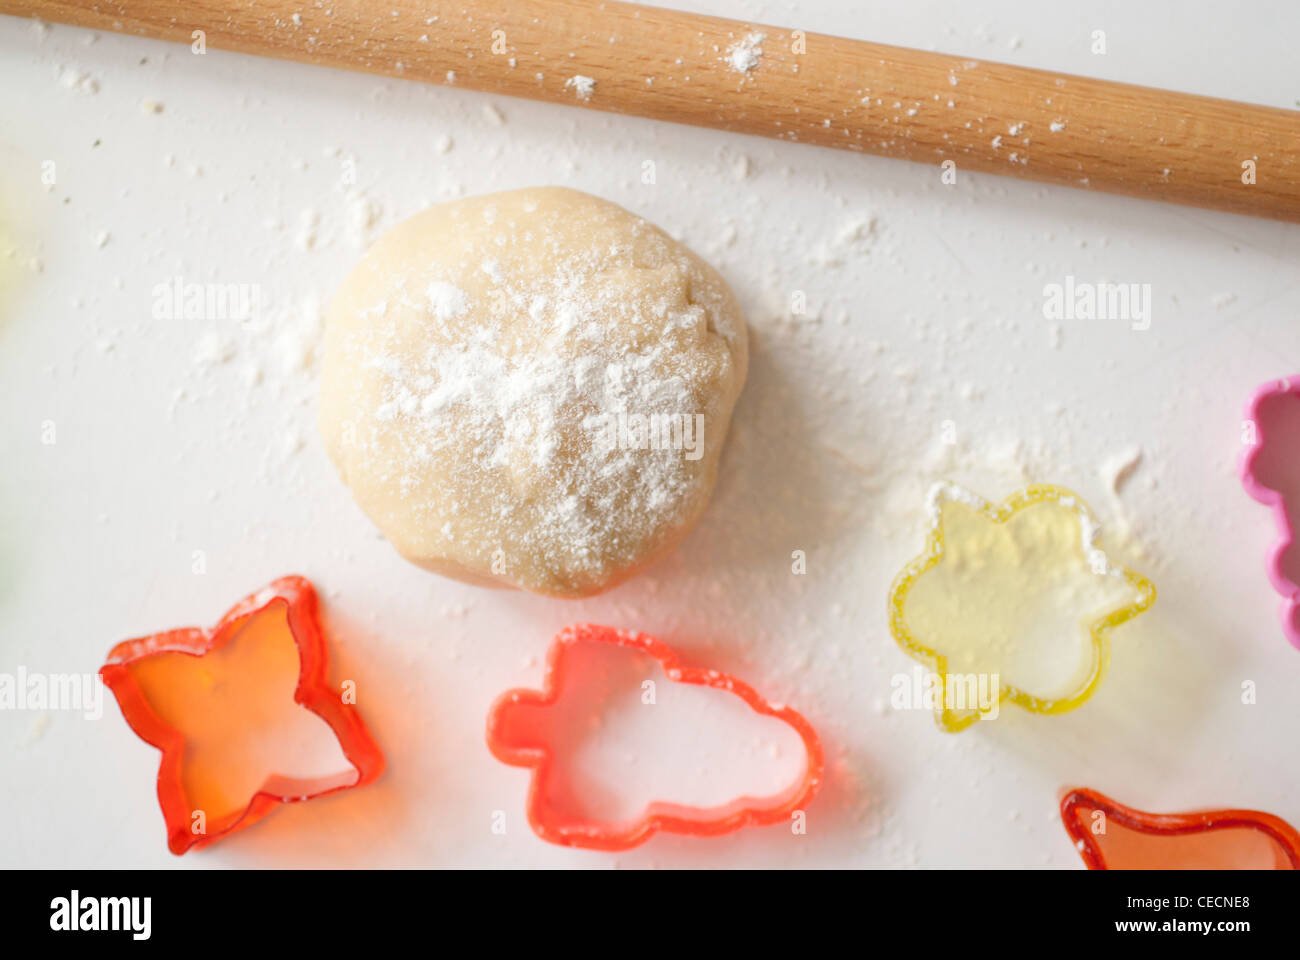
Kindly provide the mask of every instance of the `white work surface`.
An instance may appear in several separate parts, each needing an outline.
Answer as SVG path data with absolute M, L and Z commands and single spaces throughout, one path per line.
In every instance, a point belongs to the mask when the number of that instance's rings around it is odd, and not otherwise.
M 389 761 L 377 785 L 278 810 L 257 827 L 178 860 L 167 852 L 154 790 L 158 753 L 134 737 L 110 696 L 99 721 L 62 711 L 0 711 L 0 866 L 313 866 L 784 867 L 1081 865 L 1055 813 L 1062 788 L 1088 785 L 1148 811 L 1243 805 L 1299 822 L 1300 654 L 1285 643 L 1264 566 L 1273 523 L 1237 481 L 1243 406 L 1259 382 L 1300 372 L 1300 227 L 962 173 L 952 187 L 931 167 L 312 67 L 0 17 L 0 672 L 93 672 L 119 639 L 214 621 L 239 598 L 284 573 L 301 572 L 319 586 L 336 677 L 356 680 L 360 708 Z M 319 311 L 370 240 L 425 205 L 477 193 L 549 183 L 602 195 L 654 221 L 719 266 L 751 322 L 752 361 L 712 504 L 684 546 L 646 575 L 583 603 L 467 587 L 409 566 L 377 535 L 329 464 L 314 425 Z M 536 839 L 523 820 L 527 772 L 493 760 L 481 732 L 490 701 L 507 687 L 540 685 L 545 650 L 557 628 L 582 619 L 641 629 L 666 639 L 690 663 L 729 671 L 809 717 L 827 747 L 827 776 L 801 837 L 779 826 L 706 841 L 665 835 L 619 855 L 561 849 Z M 1157 582 L 1156 608 L 1116 635 L 1111 673 L 1093 701 L 1065 717 L 1039 717 L 1012 707 L 960 736 L 942 735 L 927 712 L 890 709 L 891 678 L 914 667 L 888 635 L 885 598 L 893 575 L 922 548 L 925 490 L 946 476 L 998 498 L 1031 481 L 1075 487 L 1108 525 L 1112 552 Z M 1300 102 L 1294 48 L 1300 5 L 1272 0 L 1241 14 L 1205 0 L 1066 3 L 711 0 L 670 4 L 731 17 L 1292 108 Z M 1066 279 L 1151 284 L 1154 317 L 1144 333 L 1119 320 L 1044 320 L 1043 287 Z M 260 321 L 154 319 L 153 289 L 179 275 L 189 282 L 259 284 Z M 1106 470 L 1140 449 L 1141 461 L 1116 497 Z M 679 723 L 657 742 L 687 747 L 700 732 Z M 806 293 L 809 314 L 790 316 L 793 292 Z M 1095 29 L 1106 30 L 1107 54 L 1089 52 Z M 791 574 L 794 550 L 807 552 L 807 575 Z M 958 446 L 943 446 L 943 421 L 956 425 Z M 1241 703 L 1243 682 L 1256 683 L 1257 704 Z

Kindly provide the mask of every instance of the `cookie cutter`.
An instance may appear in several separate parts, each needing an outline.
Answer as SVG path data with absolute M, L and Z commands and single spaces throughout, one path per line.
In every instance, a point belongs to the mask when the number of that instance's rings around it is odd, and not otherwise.
M 1265 421 L 1273 418 L 1265 416 L 1265 408 L 1269 403 L 1289 396 L 1295 398 L 1300 412 L 1300 376 L 1264 384 L 1258 389 L 1247 407 L 1247 423 L 1252 425 L 1252 436 L 1241 461 L 1241 479 L 1246 490 L 1253 499 L 1272 508 L 1279 537 L 1268 558 L 1268 576 L 1275 590 L 1282 598 L 1282 622 L 1285 635 L 1292 646 L 1300 650 L 1300 587 L 1286 570 L 1286 557 L 1295 544 L 1296 518 L 1288 504 L 1286 493 L 1268 486 L 1260 478 L 1258 468 L 1259 460 L 1268 443 Z M 1300 473 L 1300 452 L 1294 458 Z
M 207 845 L 256 823 L 281 803 L 299 802 L 373 782 L 384 771 L 384 756 L 368 732 L 357 709 L 328 684 L 328 653 L 319 627 L 317 594 L 311 582 L 299 576 L 286 576 L 238 602 L 212 629 L 188 628 L 173 630 L 119 643 L 112 650 L 99 674 L 116 698 L 128 724 L 141 739 L 162 751 L 156 790 L 167 830 L 168 849 L 178 855 Z M 235 809 L 207 823 L 204 833 L 192 833 L 189 820 L 195 809 L 187 797 L 182 774 L 186 744 L 185 733 L 160 719 L 132 672 L 132 664 L 161 653 L 180 653 L 199 658 L 224 646 L 254 616 L 280 604 L 285 608 L 288 628 L 299 653 L 300 671 L 293 699 L 325 721 L 333 731 L 352 770 L 337 775 L 312 778 L 269 777 L 243 809 Z
M 558 845 L 611 852 L 627 850 L 645 842 L 658 831 L 698 837 L 718 836 L 749 826 L 764 826 L 790 820 L 791 815 L 806 808 L 821 784 L 825 760 L 818 736 L 806 719 L 788 706 L 768 702 L 746 683 L 718 671 L 683 667 L 674 651 L 663 642 L 644 633 L 589 624 L 576 624 L 560 630 L 549 649 L 542 691 L 524 688 L 507 690 L 496 699 L 488 713 L 486 734 L 489 751 L 503 763 L 532 769 L 527 800 L 527 816 L 534 832 L 544 840 Z M 725 690 L 738 696 L 756 713 L 782 720 L 795 729 L 803 743 L 806 759 L 803 776 L 796 784 L 774 796 L 782 799 L 772 805 L 756 806 L 755 798 L 743 797 L 717 807 L 704 808 L 652 801 L 637 819 L 616 823 L 562 818 L 547 802 L 554 760 L 549 746 L 526 736 L 511 738 L 509 714 L 520 706 L 549 707 L 558 702 L 566 655 L 574 645 L 585 642 L 613 644 L 646 653 L 658 661 L 669 680 Z
M 1064 487 L 1037 484 L 1016 492 L 997 505 L 956 484 L 940 482 L 930 490 L 927 507 L 931 522 L 924 553 L 905 566 L 892 585 L 888 601 L 890 631 L 901 649 L 938 676 L 939 686 L 934 719 L 943 731 L 956 734 L 969 728 L 991 710 L 959 711 L 948 707 L 952 699 L 947 657 L 920 642 L 909 629 L 906 613 L 908 596 L 915 583 L 944 559 L 945 543 L 941 511 L 945 502 L 959 502 L 996 524 L 1004 524 L 1028 508 L 1053 502 L 1074 512 L 1079 520 L 1082 551 L 1096 574 L 1122 578 L 1136 591 L 1135 601 L 1109 611 L 1088 625 L 1093 657 L 1088 677 L 1070 694 L 1055 699 L 1039 698 L 1012 685 L 999 683 L 997 707 L 1005 700 L 1031 712 L 1046 715 L 1062 714 L 1081 707 L 1096 691 L 1108 670 L 1110 658 L 1110 632 L 1148 610 L 1157 598 L 1154 585 L 1144 576 L 1110 560 L 1097 544 L 1101 527 L 1091 509 L 1081 497 Z
M 1276 816 L 1255 811 L 1227 809 L 1177 814 L 1152 814 L 1125 806 L 1094 790 L 1081 788 L 1068 791 L 1061 800 L 1060 811 L 1063 823 L 1088 869 L 1169 869 L 1170 861 L 1157 855 L 1150 844 L 1126 849 L 1108 830 L 1097 832 L 1090 826 L 1099 811 L 1109 821 L 1149 838 L 1165 839 L 1223 832 L 1216 838 L 1222 853 L 1231 852 L 1245 869 L 1300 869 L 1300 832 Z M 1271 866 L 1264 865 L 1269 859 L 1258 843 L 1260 834 L 1270 842 Z M 1213 863 L 1183 861 L 1182 866 L 1197 869 L 1214 869 Z

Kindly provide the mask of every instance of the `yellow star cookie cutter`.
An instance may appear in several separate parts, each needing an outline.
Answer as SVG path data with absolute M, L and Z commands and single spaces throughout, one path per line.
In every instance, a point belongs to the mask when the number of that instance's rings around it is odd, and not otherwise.
M 931 523 L 925 552 L 906 566 L 896 578 L 889 595 L 890 631 L 902 649 L 938 677 L 934 712 L 939 727 L 950 734 L 963 731 L 1007 701 L 1032 712 L 1047 715 L 1064 713 L 1079 707 L 1091 697 L 1105 676 L 1110 660 L 1110 632 L 1148 610 L 1157 598 L 1155 586 L 1144 576 L 1110 560 L 1097 544 L 1100 527 L 1090 507 L 1074 492 L 1058 486 L 1036 485 L 1016 492 L 1001 503 L 993 503 L 955 484 L 939 483 L 931 491 L 928 504 Z M 1075 513 L 1079 523 L 1080 547 L 1094 574 L 1119 577 L 1133 589 L 1137 599 L 1122 606 L 1106 610 L 1101 616 L 1085 624 L 1091 642 L 1092 662 L 1085 678 L 1070 692 L 1050 699 L 1033 695 L 1018 687 L 998 682 L 998 700 L 989 708 L 953 710 L 952 679 L 949 673 L 949 658 L 919 641 L 908 626 L 907 598 L 918 581 L 945 560 L 944 505 L 955 501 L 997 525 L 1004 525 L 1031 507 L 1054 503 Z

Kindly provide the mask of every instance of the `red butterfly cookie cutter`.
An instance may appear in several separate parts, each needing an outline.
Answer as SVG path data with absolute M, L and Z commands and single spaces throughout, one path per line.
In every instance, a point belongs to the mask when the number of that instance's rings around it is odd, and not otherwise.
M 804 717 L 787 706 L 767 702 L 744 682 L 716 671 L 682 667 L 674 651 L 661 641 L 646 634 L 589 624 L 568 626 L 558 634 L 549 649 L 543 690 L 513 689 L 496 698 L 487 718 L 487 743 L 492 754 L 503 763 L 532 768 L 526 811 L 532 828 L 541 839 L 560 845 L 606 851 L 624 851 L 645 842 L 658 831 L 702 837 L 723 835 L 746 826 L 762 826 L 790 820 L 792 813 L 805 809 L 821 783 L 825 759 L 818 736 Z M 565 818 L 548 804 L 548 788 L 554 767 L 550 747 L 529 735 L 538 732 L 530 723 L 511 722 L 511 715 L 521 707 L 551 707 L 558 701 L 568 651 L 580 642 L 608 643 L 641 651 L 657 659 L 670 680 L 725 690 L 739 696 L 755 713 L 780 719 L 795 729 L 804 744 L 806 759 L 802 778 L 767 805 L 745 796 L 722 806 L 703 808 L 660 802 L 650 803 L 636 820 L 611 823 Z
M 1300 425 L 1300 376 L 1267 383 L 1259 388 L 1247 408 L 1247 422 L 1254 427 L 1241 466 L 1242 482 L 1250 496 L 1273 510 L 1279 538 L 1269 558 L 1268 572 L 1271 583 L 1283 599 L 1282 620 L 1285 634 L 1291 645 L 1300 650 L 1300 584 L 1295 583 L 1295 574 L 1288 566 L 1288 558 L 1294 546 L 1300 503 L 1288 503 L 1288 497 L 1300 496 L 1300 491 L 1277 489 L 1260 478 L 1265 469 L 1261 460 L 1266 450 L 1274 448 L 1270 441 L 1275 423 L 1288 414 Z M 1300 451 L 1289 450 L 1296 474 L 1300 476 Z M 1270 407 L 1275 409 L 1271 415 L 1267 412 Z
M 373 782 L 383 772 L 385 760 L 354 706 L 344 702 L 341 693 L 327 685 L 328 659 L 318 620 L 316 591 L 311 583 L 302 577 L 287 575 L 239 602 L 210 630 L 188 627 L 123 642 L 114 647 L 99 674 L 113 692 L 128 724 L 139 737 L 162 752 L 156 789 L 166 825 L 169 850 L 179 855 L 192 848 L 200 848 L 257 822 L 281 803 L 302 801 Z M 189 829 L 193 806 L 188 800 L 181 771 L 187 742 L 184 734 L 160 719 L 131 671 L 131 665 L 158 654 L 181 653 L 200 658 L 224 646 L 252 617 L 277 605 L 285 606 L 288 628 L 299 653 L 300 671 L 293 699 L 328 723 L 353 769 L 331 776 L 308 779 L 273 776 L 268 778 L 243 809 L 235 809 L 207 823 L 205 832 L 197 835 Z
M 1070 790 L 1061 801 L 1061 818 L 1088 869 L 1221 869 L 1230 865 L 1242 869 L 1300 869 L 1300 833 L 1280 818 L 1266 813 L 1242 810 L 1217 810 L 1178 814 L 1153 814 L 1129 808 L 1090 788 Z M 1177 850 L 1168 842 L 1174 838 L 1199 841 L 1195 843 L 1184 842 Z

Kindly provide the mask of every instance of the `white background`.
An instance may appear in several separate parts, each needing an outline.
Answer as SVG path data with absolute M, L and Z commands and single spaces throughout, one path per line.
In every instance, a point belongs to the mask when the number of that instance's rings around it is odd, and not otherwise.
M 129 731 L 111 700 L 97 723 L 69 713 L 0 713 L 0 866 L 417 865 L 690 866 L 1080 865 L 1054 812 L 1062 787 L 1089 785 L 1146 810 L 1244 805 L 1300 822 L 1295 755 L 1300 657 L 1282 638 L 1263 564 L 1272 524 L 1235 479 L 1243 405 L 1257 384 L 1300 367 L 1300 227 L 972 175 L 947 188 L 935 168 L 242 56 L 0 19 L 0 671 L 93 672 L 115 641 L 176 626 L 213 623 L 234 601 L 278 575 L 300 571 L 321 588 L 337 676 L 358 681 L 363 712 L 390 761 L 380 784 L 276 812 L 259 826 L 180 860 L 167 853 L 153 789 L 158 755 Z M 739 295 L 751 322 L 753 360 L 713 504 L 683 548 L 644 577 L 595 600 L 570 602 L 463 587 L 408 566 L 377 535 L 335 475 L 313 427 L 318 311 L 370 238 L 431 202 L 534 184 L 564 184 L 603 195 L 651 219 L 716 263 Z M 535 839 L 522 820 L 527 773 L 492 760 L 480 733 L 489 702 L 506 687 L 538 684 L 547 641 L 562 624 L 587 619 L 656 632 L 692 662 L 733 672 L 809 717 L 828 747 L 828 778 L 801 839 L 778 827 L 705 842 L 664 836 L 621 856 L 559 849 Z M 1013 710 L 960 736 L 942 736 L 927 713 L 889 710 L 890 678 L 913 667 L 886 632 L 885 596 L 894 573 L 921 548 L 923 491 L 946 475 L 1000 498 L 1029 480 L 1074 486 L 1111 525 L 1113 551 L 1157 581 L 1157 608 L 1116 636 L 1111 674 L 1092 703 L 1060 719 Z M 1239 9 L 1207 2 L 707 2 L 690 5 L 722 15 L 1287 107 L 1300 105 L 1300 6 L 1280 0 Z M 1044 285 L 1066 277 L 1152 284 L 1153 327 L 1139 334 L 1120 321 L 1047 322 L 1040 313 Z M 264 324 L 152 319 L 152 289 L 173 278 L 263 286 Z M 1136 446 L 1143 460 L 1118 499 L 1106 487 L 1104 464 Z M 944 419 L 957 424 L 960 448 L 947 462 L 936 438 Z M 805 290 L 817 316 L 789 317 L 792 291 Z M 791 576 L 791 551 L 807 551 L 808 575 Z M 1107 31 L 1107 55 L 1089 53 L 1093 29 Z M 340 169 L 352 157 L 359 185 L 340 186 Z M 1257 683 L 1258 704 L 1240 704 L 1245 680 Z M 506 811 L 506 835 L 490 832 L 494 810 Z M 58 169 L 51 189 L 39 180 L 45 160 Z M 656 162 L 656 183 L 640 182 L 645 160 Z

